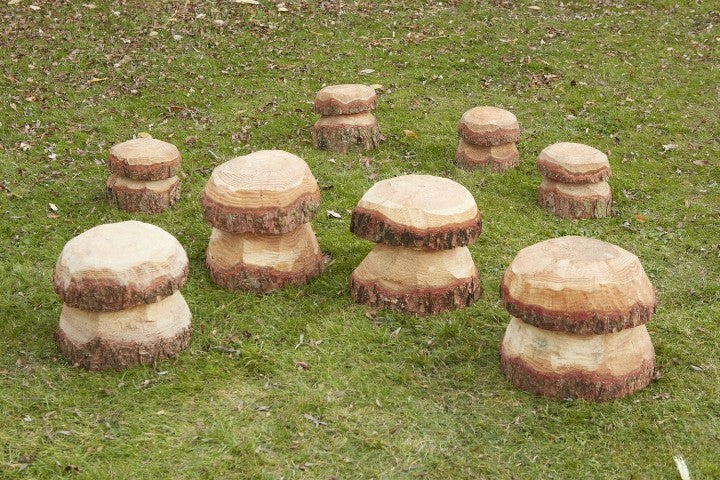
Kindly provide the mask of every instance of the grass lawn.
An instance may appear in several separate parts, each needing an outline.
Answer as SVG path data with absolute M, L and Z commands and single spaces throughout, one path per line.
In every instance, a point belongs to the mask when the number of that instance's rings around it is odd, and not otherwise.
M 228 1 L 60 1 L 0 0 L 0 478 L 108 478 L 529 479 L 554 478 L 643 479 L 678 478 L 672 456 L 683 454 L 695 479 L 720 477 L 720 6 L 717 2 L 439 2 L 286 2 L 287 12 L 266 0 L 257 5 Z M 509 318 L 498 301 L 499 276 L 522 247 L 565 234 L 581 234 L 613 242 L 637 254 L 658 291 L 658 311 L 648 327 L 656 348 L 660 379 L 630 398 L 600 404 L 547 400 L 516 390 L 500 375 L 497 348 Z M 159 225 L 180 239 L 191 260 L 191 273 L 183 292 L 195 317 L 193 345 L 173 360 L 120 372 L 93 373 L 68 366 L 52 341 L 62 304 L 51 288 L 54 263 L 66 241 L 94 225 L 136 218 Z M 471 250 L 482 277 L 484 296 L 471 308 L 423 319 L 383 310 L 374 317 L 348 298 L 347 276 L 373 246 L 349 233 L 349 211 L 373 182 L 406 172 L 447 176 L 465 185 L 475 196 L 484 217 L 484 232 Z M 262 296 L 228 292 L 211 283 L 202 263 L 211 228 L 202 221 L 198 196 L 214 166 L 234 156 L 271 147 L 304 157 L 323 187 L 320 213 L 313 223 L 322 247 L 335 262 L 311 284 Z M 108 147 L 142 132 L 177 144 L 183 154 L 182 199 L 174 208 L 156 216 L 127 214 L 111 208 L 103 198 Z M 573 222 L 552 217 L 535 204 L 540 177 L 533 162 L 542 148 L 558 141 L 584 142 L 610 154 L 615 213 L 608 219 Z M 375 152 L 343 156 L 314 151 L 310 142 L 311 100 L 322 85 L 353 82 L 383 85 L 376 114 L 387 139 Z M 453 166 L 459 116 L 475 105 L 494 105 L 514 111 L 522 127 L 520 168 L 505 174 L 461 171 Z M 327 208 L 342 213 L 342 219 L 327 219 Z

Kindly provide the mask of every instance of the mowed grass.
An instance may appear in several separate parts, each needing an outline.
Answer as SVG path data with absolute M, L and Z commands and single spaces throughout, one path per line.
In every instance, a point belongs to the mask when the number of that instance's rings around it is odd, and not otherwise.
M 720 478 L 720 281 L 720 9 L 716 2 L 568 2 L 560 6 L 522 2 L 287 2 L 283 13 L 273 3 L 72 1 L 6 2 L 0 3 L 0 322 L 0 478 L 298 478 L 341 479 L 553 478 L 650 479 L 678 477 L 672 456 L 683 454 L 695 479 Z M 660 379 L 630 398 L 599 404 L 541 399 L 512 388 L 499 372 L 497 347 L 509 318 L 498 301 L 499 276 L 520 248 L 566 233 L 585 235 L 613 242 L 637 254 L 658 291 L 658 312 L 648 326 L 656 348 Z M 193 312 L 194 340 L 177 358 L 121 372 L 92 373 L 67 365 L 52 341 L 62 303 L 52 290 L 52 267 L 66 240 L 94 225 L 134 218 L 159 225 L 177 237 L 189 253 L 192 271 L 183 292 Z M 373 246 L 349 233 L 349 211 L 373 182 L 407 172 L 447 176 L 465 185 L 475 196 L 484 216 L 484 233 L 471 250 L 482 277 L 484 296 L 471 308 L 423 319 L 381 310 L 374 318 L 348 298 L 347 276 Z M 211 228 L 202 221 L 198 197 L 213 167 L 233 156 L 273 147 L 304 157 L 323 188 L 321 210 L 313 224 L 323 250 L 334 258 L 327 271 L 309 285 L 261 295 L 227 292 L 211 283 L 202 263 Z M 542 148 L 557 141 L 580 141 L 608 152 L 613 170 L 614 214 L 609 219 L 576 222 L 554 218 L 537 206 L 535 158 Z M 174 208 L 156 216 L 127 214 L 111 208 L 103 198 L 108 147 L 142 132 L 177 144 L 183 154 L 182 199 Z M 343 156 L 312 150 L 310 101 L 322 85 L 349 82 L 382 84 L 377 113 L 386 141 L 376 152 Z M 452 165 L 459 115 L 475 105 L 495 105 L 515 111 L 523 129 L 520 168 L 505 174 L 461 171 Z M 327 219 L 327 208 L 342 213 L 342 219 Z M 231 355 L 214 347 L 236 348 L 241 354 Z

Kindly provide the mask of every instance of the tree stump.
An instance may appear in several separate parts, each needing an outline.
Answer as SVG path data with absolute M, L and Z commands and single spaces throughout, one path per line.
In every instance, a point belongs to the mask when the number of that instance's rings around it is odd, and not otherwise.
M 513 318 L 501 346 L 501 365 L 508 379 L 518 387 L 546 396 L 580 398 L 588 400 L 603 400 L 627 395 L 646 386 L 653 375 L 654 351 L 644 324 L 651 319 L 656 303 L 655 292 L 638 258 L 622 248 L 602 241 L 584 237 L 570 236 L 547 240 L 521 250 L 504 273 L 500 287 L 502 303 Z
M 365 85 L 354 84 L 328 86 L 320 90 L 316 96 L 313 111 L 322 115 L 312 128 L 314 147 L 321 150 L 327 150 L 344 154 L 351 150 L 367 151 L 376 148 L 383 139 L 379 129 L 377 121 L 371 112 L 376 108 L 377 96 L 373 88 Z
M 561 183 L 544 178 L 538 190 L 538 202 L 549 211 L 560 217 L 570 219 L 581 219 L 600 218 L 610 216 L 612 203 L 612 193 L 608 182 L 602 182 L 590 184 L 583 184 Z
M 158 213 L 170 207 L 177 201 L 179 193 L 179 179 L 176 175 L 180 169 L 181 159 L 180 153 L 174 145 L 152 138 L 137 138 L 116 145 L 111 148 L 107 164 L 113 174 L 108 178 L 106 186 L 109 200 L 116 207 L 129 212 L 139 212 Z
M 353 210 L 350 228 L 351 232 L 372 242 L 398 246 L 435 249 L 447 249 L 468 245 L 475 242 L 481 232 L 482 224 L 481 216 L 474 198 L 466 188 L 450 179 L 427 175 L 417 175 L 413 174 L 396 177 L 378 182 L 367 191 Z
M 369 112 L 350 115 L 326 116 L 320 118 L 313 127 L 313 146 L 320 150 L 327 150 L 345 154 L 352 150 L 365 151 L 375 149 L 383 139 L 379 129 L 377 119 Z
M 477 270 L 466 246 L 476 240 L 481 231 L 481 217 L 473 196 L 461 185 L 449 179 L 425 175 L 406 175 L 378 182 L 366 192 L 352 212 L 350 229 L 354 234 L 378 243 L 350 276 L 350 294 L 356 302 L 375 308 L 390 308 L 418 315 L 430 315 L 470 305 L 480 297 L 482 291 Z
M 236 158 L 215 168 L 202 194 L 203 217 L 214 227 L 206 254 L 206 266 L 213 281 L 224 288 L 257 292 L 265 292 L 283 287 L 289 284 L 305 284 L 323 270 L 323 256 L 310 223 L 316 212 L 320 201 L 319 187 L 307 164 L 301 158 L 281 150 L 267 150 Z
M 467 246 L 443 250 L 417 249 L 378 244 L 351 274 L 350 281 L 350 295 L 358 303 L 365 304 L 373 308 L 390 308 L 420 315 L 430 315 L 471 305 L 479 298 L 482 292 L 478 273 Z
M 264 292 L 284 287 L 289 284 L 304 284 L 319 274 L 324 267 L 323 256 L 311 225 L 307 222 L 295 230 L 284 234 L 274 235 L 267 235 L 247 233 L 243 234 L 234 234 L 213 228 L 206 256 L 206 265 L 212 279 L 216 284 L 232 290 L 244 290 L 258 292 Z
M 501 172 L 519 165 L 519 153 L 515 143 L 508 143 L 496 146 L 481 146 L 471 144 L 460 138 L 458 148 L 456 154 L 456 164 L 462 168 L 471 169 L 487 169 L 498 172 Z
M 188 258 L 183 248 L 173 236 L 156 226 L 134 221 L 95 226 L 67 242 L 57 261 L 54 274 L 54 287 L 64 303 L 56 339 L 61 351 L 71 363 L 95 370 L 113 368 L 120 369 L 128 366 L 152 362 L 157 359 L 173 355 L 187 346 L 190 340 L 190 312 L 178 289 L 185 283 L 188 272 Z
M 554 144 L 544 149 L 538 157 L 537 166 L 544 178 L 538 190 L 538 203 L 552 213 L 563 218 L 574 219 L 603 218 L 611 215 L 612 193 L 608 182 L 611 171 L 607 156 L 595 148 L 582 144 L 564 142 Z
M 214 227 L 230 233 L 280 234 L 289 232 L 310 221 L 314 216 L 319 205 L 320 195 L 319 187 L 307 164 L 300 158 L 290 153 L 279 150 L 263 150 L 239 157 L 224 163 L 215 168 L 201 196 L 204 219 Z
M 67 305 L 63 307 L 58 328 L 55 335 L 60 350 L 70 363 L 92 370 L 121 369 L 134 365 L 149 364 L 163 358 L 171 357 L 188 346 L 191 339 L 191 313 L 180 291 L 155 303 L 139 305 L 125 310 L 110 312 L 92 312 L 71 307 Z
M 131 180 L 113 173 L 108 179 L 106 185 L 108 198 L 113 205 L 122 210 L 129 212 L 139 212 L 158 213 L 168 208 L 177 202 L 180 192 L 180 181 L 177 175 L 164 180 L 148 181 Z
M 502 370 L 510 381 L 520 389 L 553 398 L 575 398 L 590 401 L 601 401 L 626 396 L 644 388 L 650 383 L 654 373 L 655 355 L 653 346 L 645 325 L 625 329 L 618 332 L 593 335 L 580 335 L 537 328 L 513 317 L 507 329 L 500 347 L 500 358 Z

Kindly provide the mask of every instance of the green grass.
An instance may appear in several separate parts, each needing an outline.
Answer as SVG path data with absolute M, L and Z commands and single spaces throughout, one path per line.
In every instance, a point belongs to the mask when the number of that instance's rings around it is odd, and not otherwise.
M 504 2 L 288 2 L 286 13 L 265 0 L 258 7 L 225 1 L 130 2 L 38 1 L 38 12 L 25 0 L 13 5 L 0 1 L 0 322 L 0 478 L 364 478 L 640 479 L 677 478 L 672 455 L 683 454 L 695 479 L 720 478 L 720 286 L 720 86 L 720 10 L 716 2 L 567 2 L 561 8 L 550 3 Z M 658 312 L 649 326 L 662 378 L 630 398 L 599 404 L 546 400 L 518 391 L 499 372 L 497 347 L 509 318 L 498 302 L 499 277 L 518 250 L 545 238 L 580 233 L 620 245 L 639 255 L 659 294 Z M 123 372 L 90 373 L 67 365 L 51 339 L 62 306 L 50 282 L 55 261 L 67 239 L 95 225 L 134 218 L 160 225 L 181 240 L 191 260 L 191 274 L 183 292 L 194 315 L 194 341 L 177 359 Z M 373 182 L 405 171 L 448 176 L 472 190 L 483 213 L 486 229 L 471 250 L 482 276 L 484 297 L 470 308 L 426 319 L 384 311 L 373 321 L 347 295 L 347 277 L 372 246 L 350 234 L 348 212 Z M 201 219 L 198 197 L 214 165 L 235 155 L 276 147 L 303 156 L 324 188 L 320 215 L 313 221 L 322 249 L 334 257 L 334 264 L 311 284 L 262 296 L 229 292 L 212 285 L 202 263 L 210 229 Z M 104 200 L 105 159 L 109 146 L 144 131 L 177 144 L 183 153 L 183 197 L 176 207 L 157 216 L 131 215 L 112 209 Z M 561 140 L 587 143 L 610 153 L 615 204 L 612 219 L 570 222 L 552 217 L 537 206 L 535 158 L 543 147 Z M 358 82 L 383 84 L 377 114 L 387 140 L 364 167 L 359 154 L 340 156 L 312 150 L 310 102 L 322 84 Z M 501 175 L 457 170 L 452 164 L 458 119 L 465 110 L 484 103 L 514 110 L 523 128 L 520 169 Z M 224 345 L 242 351 L 235 357 L 212 349 Z M 339 221 L 325 218 L 326 208 L 343 213 Z M 49 218 L 48 202 L 58 205 L 59 218 Z M 309 370 L 297 370 L 296 361 L 308 362 Z

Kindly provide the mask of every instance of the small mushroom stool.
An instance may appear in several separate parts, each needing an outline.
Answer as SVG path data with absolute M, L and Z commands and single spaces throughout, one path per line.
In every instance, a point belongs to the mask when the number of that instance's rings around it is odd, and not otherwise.
M 521 250 L 504 273 L 501 283 L 501 299 L 508 312 L 513 316 L 500 346 L 501 368 L 511 383 L 524 390 L 548 397 L 561 398 L 576 398 L 592 401 L 599 401 L 626 396 L 647 386 L 653 377 L 655 361 L 654 349 L 645 325 L 654 312 L 656 301 L 655 292 L 638 258 L 622 248 L 599 240 L 576 236 L 567 236 L 544 241 Z
M 352 149 L 364 151 L 375 149 L 383 139 L 379 129 L 377 120 L 371 112 L 376 108 L 377 96 L 373 88 L 365 85 L 357 84 L 332 85 L 321 89 L 317 94 L 313 108 L 314 112 L 322 115 L 313 127 L 313 144 L 315 148 L 341 153 L 347 153 Z
M 467 246 L 475 241 L 481 232 L 481 217 L 473 196 L 461 185 L 449 179 L 426 175 L 405 175 L 378 182 L 367 191 L 353 211 L 351 218 L 351 232 L 363 238 L 378 243 L 350 276 L 350 295 L 357 302 L 375 308 L 389 308 L 420 315 L 434 314 L 470 305 L 480 297 L 482 291 L 478 273 Z
M 180 168 L 181 160 L 180 152 L 173 144 L 151 138 L 136 138 L 116 145 L 111 148 L 107 163 L 112 173 L 105 184 L 110 203 L 123 210 L 130 212 L 139 212 L 158 213 L 175 204 L 179 196 L 180 180 L 176 175 Z
M 201 197 L 204 218 L 213 228 L 206 256 L 206 265 L 213 282 L 228 289 L 265 292 L 291 284 L 305 284 L 323 270 L 323 256 L 310 223 L 318 208 L 320 199 L 319 187 L 307 164 L 300 158 L 287 152 L 278 150 L 266 150 L 239 157 L 222 164 L 214 169 Z
M 70 362 L 92 370 L 119 369 L 134 365 L 151 363 L 159 359 L 172 356 L 189 345 L 191 337 L 191 313 L 179 290 L 186 281 L 189 264 L 185 251 L 174 237 L 159 227 L 135 220 L 95 226 L 67 242 L 57 261 L 54 273 L 54 288 L 64 303 L 55 337 L 61 352 Z
M 519 153 L 516 146 L 520 133 L 519 125 L 516 116 L 508 111 L 496 107 L 482 106 L 470 109 L 462 115 L 458 128 L 459 142 L 455 158 L 456 164 L 462 168 L 469 169 L 483 168 L 499 172 L 515 167 L 519 164 Z
M 607 156 L 602 152 L 592 147 L 578 143 L 562 142 L 547 146 L 539 155 L 537 161 L 538 169 L 544 177 L 538 192 L 538 202 L 553 214 L 564 218 L 573 219 L 601 218 L 611 215 L 612 196 L 611 189 L 607 181 L 612 173 Z

